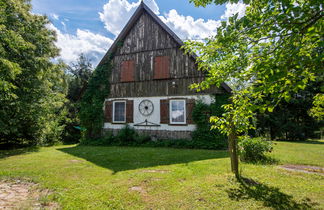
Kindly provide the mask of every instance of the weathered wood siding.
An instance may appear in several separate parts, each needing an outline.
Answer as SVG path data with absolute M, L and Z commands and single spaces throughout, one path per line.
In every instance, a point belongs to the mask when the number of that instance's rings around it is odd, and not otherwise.
M 187 95 L 198 94 L 195 92 L 190 90 L 188 86 L 193 83 L 203 81 L 203 76 L 202 72 L 196 70 L 196 66 L 193 58 L 184 54 L 180 47 L 166 31 L 161 27 L 145 12 L 144 12 L 115 52 L 113 60 L 113 68 L 110 80 L 111 85 L 110 96 L 114 98 L 119 97 L 159 96 L 174 95 Z M 154 80 L 154 58 L 157 56 L 170 56 L 170 79 Z M 121 67 L 122 61 L 134 60 L 135 62 L 134 82 L 121 83 Z M 212 88 L 206 93 L 223 93 L 224 89 Z

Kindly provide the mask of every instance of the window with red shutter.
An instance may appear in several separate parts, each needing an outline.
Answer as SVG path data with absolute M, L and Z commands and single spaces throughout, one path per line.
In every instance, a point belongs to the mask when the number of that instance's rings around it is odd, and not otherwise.
M 154 79 L 166 79 L 170 78 L 170 57 L 168 56 L 156 56 L 154 60 Z
M 136 80 L 134 79 L 135 73 L 135 61 L 133 60 L 126 60 L 128 61 L 123 61 L 121 64 L 121 77 L 120 81 L 123 82 L 132 82 Z

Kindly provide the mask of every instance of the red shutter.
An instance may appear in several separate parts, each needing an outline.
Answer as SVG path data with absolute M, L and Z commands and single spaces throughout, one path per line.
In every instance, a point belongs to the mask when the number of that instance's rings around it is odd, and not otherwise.
M 104 113 L 105 118 L 105 122 L 112 122 L 112 101 L 106 101 L 105 104 L 105 115 Z
M 186 118 L 187 124 L 193 124 L 192 114 L 195 104 L 195 99 L 187 99 L 186 102 Z
M 154 60 L 154 79 L 166 79 L 170 78 L 170 57 L 168 56 L 156 56 Z
M 129 60 L 127 61 L 123 61 L 121 64 L 121 77 L 120 81 L 123 82 L 131 82 L 135 80 L 134 78 L 135 74 L 134 76 L 135 68 L 135 61 L 133 60 Z
M 158 79 L 160 78 L 161 66 L 161 60 L 160 58 L 162 57 L 155 57 L 154 60 L 154 79 Z
M 126 123 L 133 123 L 133 114 L 134 116 L 133 112 L 134 114 L 133 108 L 134 110 L 133 103 L 134 105 L 133 100 L 127 100 L 126 103 Z
M 160 100 L 160 123 L 163 124 L 168 124 L 170 122 L 169 117 L 169 100 L 165 99 L 167 100 Z
M 170 78 L 170 58 L 169 56 L 165 56 L 162 58 L 163 66 L 162 73 L 162 77 L 167 79 Z

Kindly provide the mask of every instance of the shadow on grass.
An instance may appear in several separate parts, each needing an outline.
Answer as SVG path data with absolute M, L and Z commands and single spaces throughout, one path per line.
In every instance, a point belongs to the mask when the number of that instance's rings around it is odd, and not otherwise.
M 118 147 L 84 146 L 77 146 L 73 147 L 65 148 L 58 149 L 58 150 L 80 158 L 82 158 L 93 163 L 97 165 L 111 170 L 115 173 L 121 171 L 164 165 L 187 163 L 195 161 L 210 159 L 225 158 L 229 157 L 227 151 L 198 150 L 186 149 L 160 148 L 136 147 Z
M 300 202 L 295 201 L 292 196 L 281 192 L 279 188 L 273 187 L 257 182 L 252 179 L 244 178 L 242 177 L 239 183 L 239 188 L 234 188 L 227 190 L 228 195 L 230 199 L 237 200 L 237 201 L 247 199 L 254 199 L 258 201 L 262 201 L 264 206 L 279 210 L 286 209 L 311 209 L 315 207 L 318 203 L 313 202 L 308 198 L 304 199 Z
M 0 159 L 8 157 L 22 154 L 35 152 L 39 151 L 39 148 L 37 147 L 26 147 L 24 148 L 15 149 L 7 150 L 0 150 Z

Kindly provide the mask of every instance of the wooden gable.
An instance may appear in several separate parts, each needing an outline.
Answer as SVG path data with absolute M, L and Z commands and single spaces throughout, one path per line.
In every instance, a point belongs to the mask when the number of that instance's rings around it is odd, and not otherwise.
M 198 93 L 189 89 L 189 84 L 201 82 L 204 78 L 204 74 L 200 71 L 198 71 L 195 62 L 195 57 L 185 54 L 181 47 L 183 43 L 143 2 L 141 4 L 124 28 L 100 63 L 99 65 L 105 62 L 109 56 L 112 60 L 113 67 L 110 78 L 111 88 L 109 97 L 133 97 L 154 96 L 177 95 L 190 95 L 206 93 L 222 93 L 226 91 L 224 88 L 214 88 Z M 129 67 L 129 61 L 134 61 L 133 67 Z

